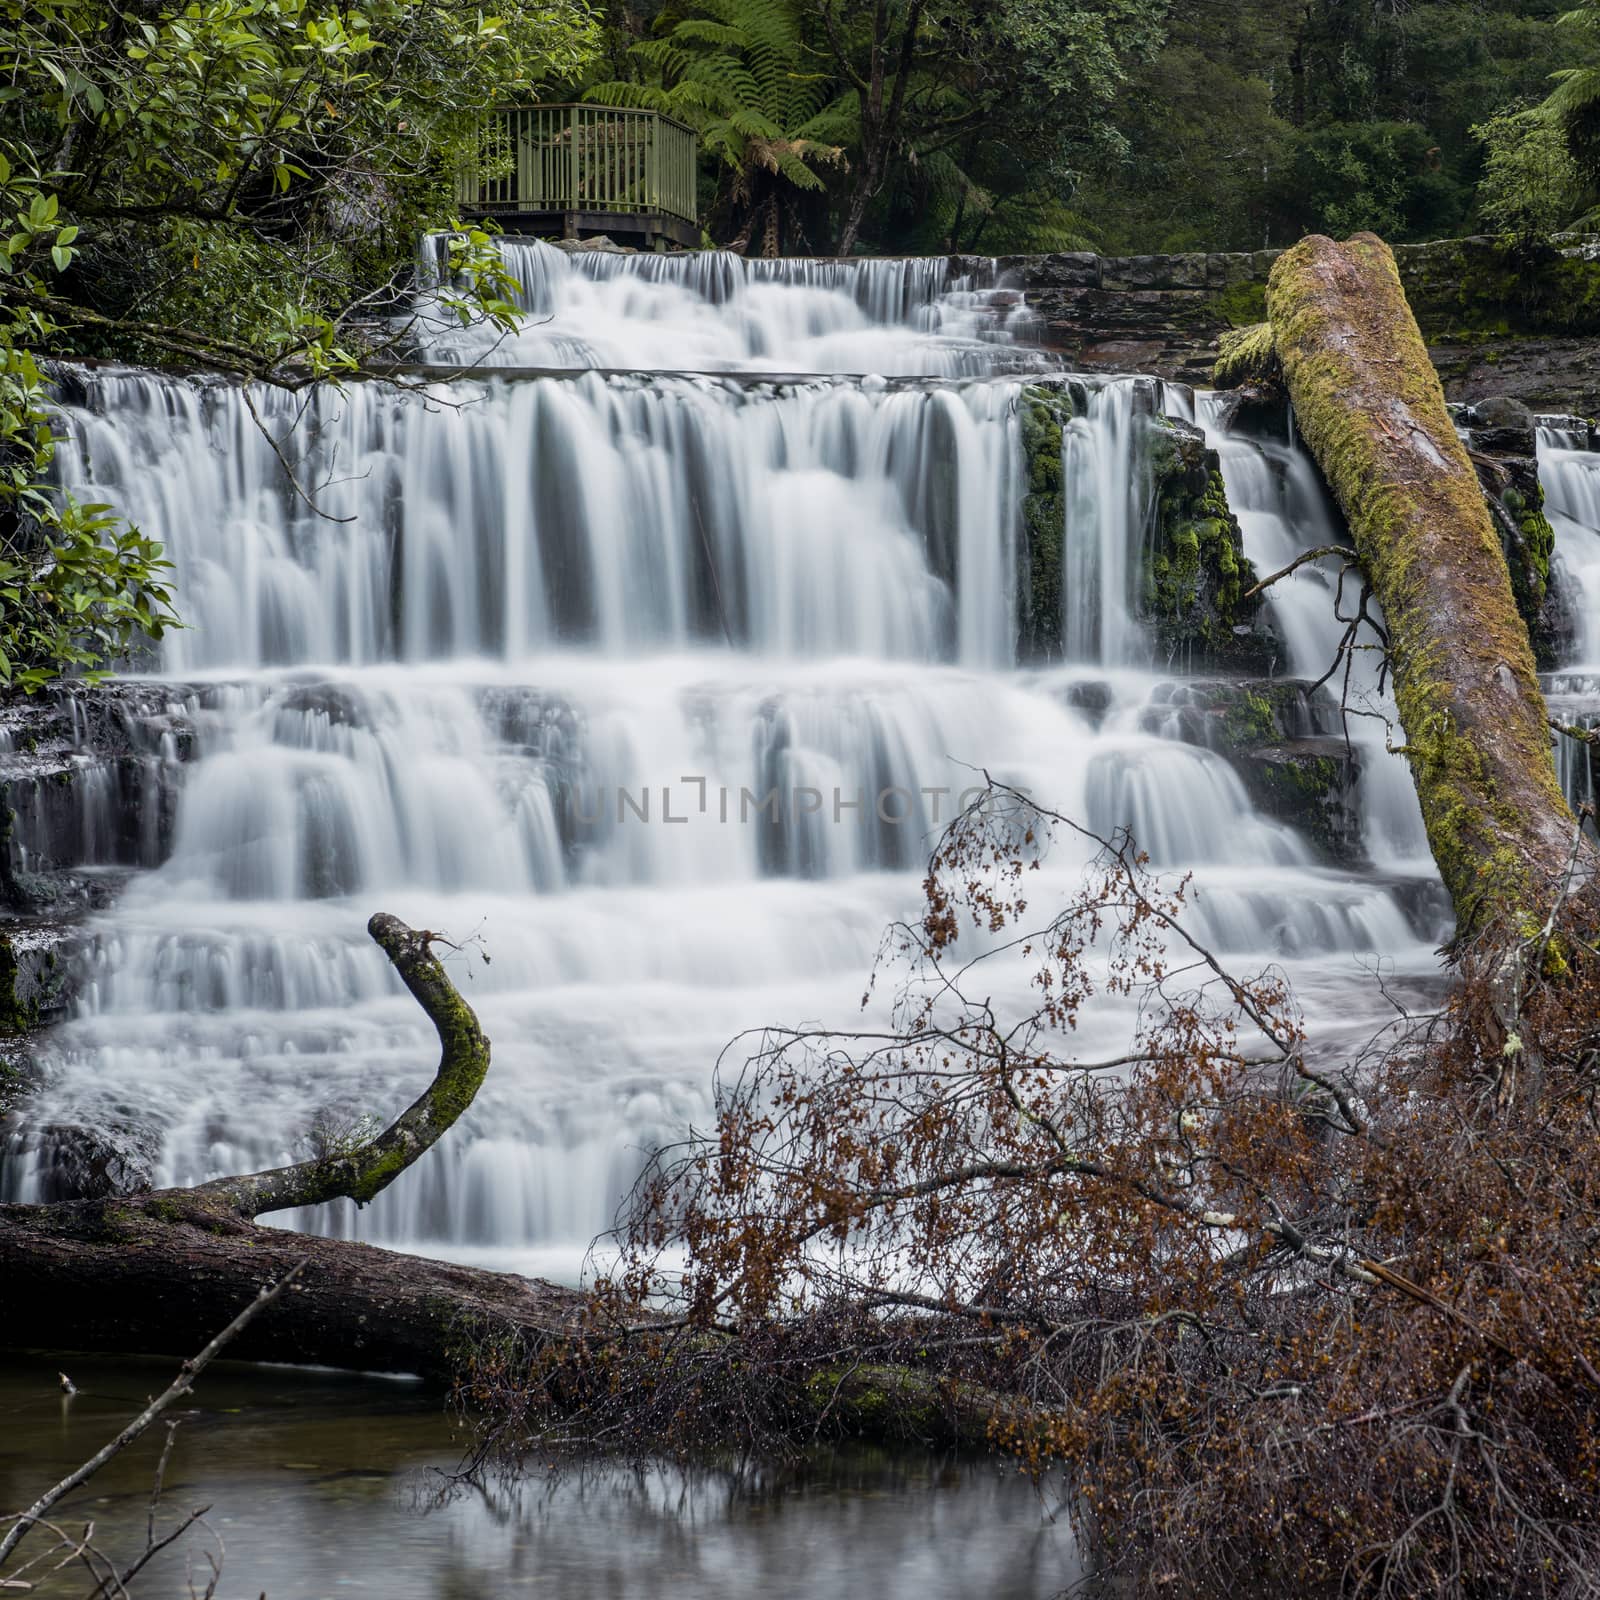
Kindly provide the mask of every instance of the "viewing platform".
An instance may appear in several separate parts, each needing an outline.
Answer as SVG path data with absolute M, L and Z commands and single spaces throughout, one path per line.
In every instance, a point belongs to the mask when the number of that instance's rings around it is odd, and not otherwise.
M 477 162 L 456 176 L 456 201 L 465 219 L 493 219 L 507 233 L 574 239 L 603 232 L 658 249 L 699 244 L 696 198 L 697 138 L 692 128 L 656 111 L 587 104 L 495 108 L 486 119 Z

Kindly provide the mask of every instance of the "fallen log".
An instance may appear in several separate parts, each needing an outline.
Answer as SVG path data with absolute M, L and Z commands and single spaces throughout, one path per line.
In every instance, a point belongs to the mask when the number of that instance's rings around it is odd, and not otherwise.
M 0 1206 L 0 1346 L 179 1356 L 228 1322 L 262 1285 L 304 1263 L 290 1291 L 240 1335 L 231 1353 L 243 1359 L 410 1373 L 449 1381 L 470 1339 L 514 1334 L 535 1342 L 577 1331 L 586 1297 L 553 1284 L 420 1258 L 349 1241 L 308 1236 L 243 1220 L 192 1191 L 166 1190 L 109 1199 L 44 1206 Z
M 1516 608 L 1506 562 L 1470 460 L 1447 412 L 1442 389 L 1402 289 L 1393 255 L 1380 239 L 1364 232 L 1341 244 L 1315 234 L 1302 240 L 1275 262 L 1266 294 L 1272 337 L 1300 430 L 1346 516 L 1364 574 L 1384 612 L 1395 698 L 1430 846 L 1453 903 L 1462 942 L 1485 934 L 1499 947 L 1537 942 L 1552 905 L 1561 904 L 1591 927 L 1596 919 L 1596 854 L 1586 840 L 1575 843 L 1577 825 L 1557 783 L 1544 702 L 1525 625 Z
M 572 1332 L 584 1308 L 584 1297 L 570 1289 L 258 1224 L 259 1215 L 346 1197 L 364 1205 L 434 1144 L 470 1105 L 489 1068 L 490 1043 L 431 948 L 437 937 L 379 912 L 367 927 L 434 1026 L 442 1045 L 439 1066 L 427 1090 L 379 1133 L 295 1165 L 181 1188 L 45 1206 L 0 1206 L 0 1345 L 182 1356 L 199 1346 L 258 1292 L 302 1263 L 291 1291 L 242 1332 L 233 1353 L 243 1358 L 415 1373 L 440 1378 L 452 1376 L 468 1336 L 507 1334 L 538 1340 Z
M 470 1105 L 488 1070 L 491 1044 L 431 949 L 436 936 L 379 913 L 368 928 L 434 1025 L 442 1046 L 438 1070 L 425 1092 L 377 1135 L 292 1166 L 179 1188 L 46 1205 L 0 1205 L 0 1347 L 185 1356 L 234 1319 L 265 1285 L 293 1275 L 288 1289 L 237 1333 L 228 1353 L 241 1359 L 413 1374 L 445 1383 L 476 1381 L 475 1362 L 484 1355 L 504 1378 L 506 1351 L 528 1366 L 546 1357 L 558 1369 L 555 1388 L 582 1405 L 585 1365 L 600 1346 L 650 1329 L 596 1324 L 590 1295 L 560 1285 L 262 1225 L 258 1216 L 344 1197 L 363 1205 L 431 1147 Z M 996 1404 L 994 1397 L 913 1369 L 861 1363 L 845 1369 L 797 1372 L 784 1401 L 796 1428 L 864 1437 L 984 1445 Z M 678 1353 L 703 1359 L 728 1343 L 723 1335 L 698 1335 Z

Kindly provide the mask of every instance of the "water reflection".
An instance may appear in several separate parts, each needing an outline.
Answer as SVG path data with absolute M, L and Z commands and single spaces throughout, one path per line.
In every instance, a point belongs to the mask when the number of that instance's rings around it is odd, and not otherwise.
M 212 1540 L 198 1532 L 150 1568 L 146 1595 L 182 1594 L 189 1563 L 206 1582 L 206 1548 L 225 1550 L 219 1599 L 317 1600 L 364 1594 L 437 1600 L 546 1594 L 568 1600 L 760 1596 L 767 1600 L 862 1593 L 880 1600 L 938 1600 L 980 1596 L 1020 1600 L 1057 1594 L 1078 1575 L 1070 1533 L 1029 1485 L 986 1464 L 854 1450 L 817 1455 L 793 1475 L 593 1467 L 553 1476 L 540 1464 L 520 1484 L 441 1494 L 464 1437 L 431 1390 L 413 1382 L 266 1368 L 222 1367 L 204 1375 L 178 1435 L 162 1507 L 167 1525 L 208 1504 Z M 79 1394 L 60 1394 L 55 1361 L 37 1357 L 0 1365 L 0 1507 L 17 1508 L 91 1453 L 171 1378 L 172 1363 L 70 1361 Z M 98 1546 L 127 1557 L 142 1548 L 160 1427 L 103 1470 L 62 1512 L 72 1527 L 93 1518 Z M 38 1596 L 80 1595 L 87 1587 L 80 1571 L 40 1585 Z

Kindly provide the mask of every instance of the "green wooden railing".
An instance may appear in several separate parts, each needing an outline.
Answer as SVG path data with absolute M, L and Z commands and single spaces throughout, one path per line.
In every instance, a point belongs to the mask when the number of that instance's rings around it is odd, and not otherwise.
M 690 128 L 658 112 L 587 104 L 494 109 L 485 121 L 478 161 L 456 175 L 456 199 L 461 207 L 482 212 L 664 214 L 692 223 L 696 221 L 696 136 Z

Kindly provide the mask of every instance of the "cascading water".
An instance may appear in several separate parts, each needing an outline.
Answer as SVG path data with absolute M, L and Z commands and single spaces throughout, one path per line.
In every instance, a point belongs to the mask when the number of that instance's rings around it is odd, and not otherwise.
M 1576 589 L 1574 611 L 1579 631 L 1574 643 L 1578 665 L 1600 669 L 1600 452 L 1591 447 L 1588 426 L 1573 418 L 1542 417 L 1537 431 L 1539 475 L 1545 491 L 1545 510 L 1556 536 L 1555 557 L 1567 582 Z
M 1316 682 L 1335 668 L 1329 683 L 1340 704 L 1339 731 L 1358 752 L 1359 810 L 1365 847 L 1374 863 L 1390 873 L 1432 881 L 1436 874 L 1409 771 L 1389 748 L 1404 743 L 1393 698 L 1380 687 L 1373 633 L 1358 637 L 1348 658 L 1339 657 L 1341 640 L 1359 602 L 1359 574 L 1348 574 L 1341 591 L 1338 557 L 1305 564 L 1269 590 L 1273 618 L 1287 656 L 1284 667 L 1291 676 Z M 1230 504 L 1240 524 L 1246 553 L 1261 576 L 1284 570 L 1304 550 L 1344 544 L 1311 457 L 1289 438 L 1281 442 L 1232 436 L 1218 427 L 1224 400 L 1217 394 L 1196 395 L 1195 416 L 1218 454 Z
M 966 270 L 941 257 L 861 262 L 818 260 L 747 261 L 719 252 L 639 257 L 597 250 L 567 253 L 526 241 L 504 240 L 501 247 L 529 319 L 510 337 L 480 324 L 464 330 L 452 316 L 423 317 L 422 332 L 428 359 L 526 367 L 649 371 L 970 376 L 1040 364 L 1025 342 L 1036 325 L 1021 296 L 993 282 L 996 272 Z M 436 274 L 442 259 L 435 249 L 429 263 Z
M 1600 727 L 1600 451 L 1594 448 L 1592 426 L 1574 417 L 1540 417 L 1537 434 L 1539 475 L 1545 491 L 1545 510 L 1555 534 L 1554 575 L 1567 586 L 1575 628 L 1571 646 L 1574 659 L 1546 680 L 1546 693 L 1552 715 L 1567 726 Z M 1600 751 L 1569 738 L 1556 737 L 1555 750 L 1559 781 L 1574 811 L 1587 807 L 1593 817 L 1600 794 Z
M 170 639 L 161 691 L 195 732 L 170 855 L 93 925 L 78 1012 L 44 1040 L 45 1081 L 0 1170 L 6 1194 L 48 1194 L 62 1127 L 118 1128 L 151 1151 L 156 1180 L 177 1183 L 292 1159 L 314 1128 L 403 1104 L 432 1060 L 425 1026 L 362 928 L 379 907 L 467 943 L 452 965 L 495 1043 L 495 1069 L 462 1126 L 363 1213 L 339 1206 L 294 1221 L 409 1247 L 570 1275 L 638 1168 L 643 1148 L 707 1116 L 712 1062 L 734 1033 L 768 1022 L 850 1021 L 886 922 L 913 907 L 927 848 L 981 767 L 1105 831 L 1128 823 L 1159 865 L 1197 868 L 1196 929 L 1235 959 L 1284 961 L 1313 1019 L 1350 1029 L 1363 957 L 1428 970 L 1433 927 L 1417 931 L 1393 880 L 1425 873 L 1401 765 L 1364 744 L 1364 785 L 1387 763 L 1398 777 L 1368 809 L 1378 876 L 1322 866 L 1304 838 L 1257 813 L 1223 757 L 1171 733 L 1130 598 L 1147 492 L 1133 455 L 1131 382 L 1102 383 L 1067 437 L 1067 576 L 1069 665 L 1020 670 L 1015 659 L 1022 475 L 1015 370 L 1040 358 L 1005 341 L 1024 320 L 935 263 L 757 264 L 710 256 L 665 261 L 509 245 L 542 322 L 495 352 L 513 365 L 743 367 L 741 377 L 482 376 L 401 393 L 365 384 L 315 395 L 292 438 L 324 517 L 295 496 L 235 388 L 142 374 L 88 373 L 63 398 L 63 479 L 117 505 L 170 546 L 189 629 Z M 1302 456 L 1221 437 L 1226 475 L 1259 566 L 1325 538 Z M 1276 623 L 1296 670 L 1321 673 L 1336 635 L 1326 587 L 1310 576 L 1274 595 Z M 1129 1018 L 1102 1009 L 1086 1026 L 1085 1050 L 1119 1040 Z M 1035 897 L 1073 881 L 1082 861 L 1061 844 Z M 751 382 L 752 371 L 858 370 L 880 376 Z M 285 433 L 300 402 L 260 395 L 269 430 Z

